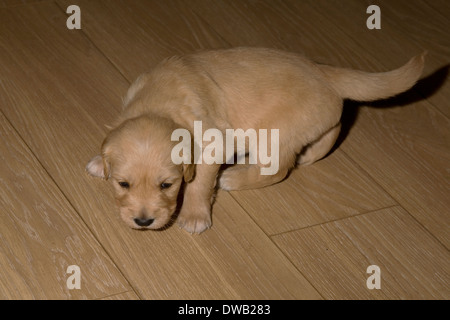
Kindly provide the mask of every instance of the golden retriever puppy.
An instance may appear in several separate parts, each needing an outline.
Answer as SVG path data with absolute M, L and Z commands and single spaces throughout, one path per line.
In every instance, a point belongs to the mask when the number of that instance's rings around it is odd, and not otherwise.
M 231 152 L 222 146 L 209 153 L 222 160 L 211 163 L 194 157 L 195 151 L 205 151 L 219 136 L 207 139 L 203 136 L 209 129 L 226 137 L 230 129 L 241 129 L 245 132 L 276 129 L 277 139 L 269 141 L 268 146 L 272 160 L 277 162 L 275 171 L 269 174 L 262 174 L 262 170 L 271 166 L 256 155 L 253 162 L 229 167 L 221 173 L 218 183 L 225 191 L 264 187 L 282 181 L 297 162 L 301 165 L 311 164 L 325 156 L 333 146 L 339 134 L 343 99 L 366 101 L 387 98 L 407 90 L 415 84 L 422 72 L 425 54 L 417 56 L 398 69 L 382 73 L 370 73 L 316 64 L 298 54 L 263 48 L 236 48 L 224 50 L 210 51 L 166 59 L 150 72 L 142 75 L 131 85 L 124 99 L 124 110 L 114 127 L 103 142 L 100 155 L 93 158 L 86 167 L 89 174 L 112 181 L 121 216 L 130 227 L 141 229 L 160 229 L 168 223 L 177 206 L 177 197 L 181 186 L 185 185 L 183 203 L 177 219 L 178 224 L 190 233 L 200 233 L 211 226 L 211 205 L 221 164 L 230 160 L 228 156 L 239 150 L 233 143 Z M 180 142 L 172 135 L 181 129 L 195 136 L 193 141 L 184 141 L 186 148 L 182 150 L 185 162 L 174 161 L 174 151 Z M 256 148 L 246 137 L 244 150 L 240 150 L 242 156 Z M 195 137 L 196 131 L 202 138 L 203 144 Z M 194 126 L 201 121 L 201 131 Z M 232 143 L 239 137 L 234 134 Z M 263 149 L 260 143 L 258 151 Z

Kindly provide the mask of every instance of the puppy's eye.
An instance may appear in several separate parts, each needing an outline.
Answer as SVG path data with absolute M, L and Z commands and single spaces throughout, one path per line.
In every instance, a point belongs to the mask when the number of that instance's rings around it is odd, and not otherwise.
M 161 189 L 167 189 L 171 187 L 172 185 L 172 183 L 162 183 L 160 186 Z
M 118 181 L 119 186 L 125 189 L 129 189 L 130 188 L 130 184 L 128 182 L 124 181 L 120 181 L 119 183 Z

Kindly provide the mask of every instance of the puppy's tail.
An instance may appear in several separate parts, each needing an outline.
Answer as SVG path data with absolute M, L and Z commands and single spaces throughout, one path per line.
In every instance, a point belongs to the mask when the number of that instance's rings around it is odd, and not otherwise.
M 425 52 L 420 55 L 414 57 L 402 67 L 388 72 L 378 73 L 369 73 L 355 70 L 339 68 L 319 64 L 319 68 L 324 72 L 326 77 L 330 82 L 331 86 L 335 89 L 342 98 L 346 98 L 358 101 L 372 101 L 380 99 L 388 98 L 403 92 L 411 88 L 417 81 L 421 75 L 423 70 L 425 57 L 428 52 Z

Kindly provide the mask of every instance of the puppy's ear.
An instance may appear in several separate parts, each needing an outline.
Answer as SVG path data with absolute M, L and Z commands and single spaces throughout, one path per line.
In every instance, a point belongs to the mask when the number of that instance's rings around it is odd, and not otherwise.
M 99 155 L 97 155 L 90 160 L 86 167 L 86 171 L 91 175 L 95 177 L 99 177 L 103 179 L 108 179 L 110 174 L 110 166 L 107 160 L 103 157 Z
M 183 169 L 183 173 L 184 181 L 188 183 L 188 182 L 192 181 L 195 175 L 195 164 L 182 164 Z

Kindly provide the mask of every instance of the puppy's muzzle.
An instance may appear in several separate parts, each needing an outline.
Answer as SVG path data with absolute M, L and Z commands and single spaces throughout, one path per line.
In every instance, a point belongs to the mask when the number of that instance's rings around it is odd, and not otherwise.
M 154 221 L 154 219 L 138 218 L 134 218 L 134 222 L 137 223 L 135 224 L 141 227 L 149 227 Z

